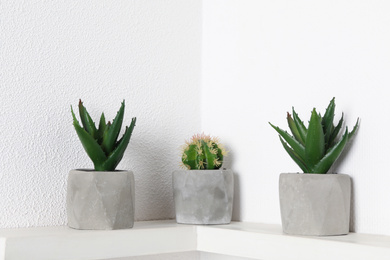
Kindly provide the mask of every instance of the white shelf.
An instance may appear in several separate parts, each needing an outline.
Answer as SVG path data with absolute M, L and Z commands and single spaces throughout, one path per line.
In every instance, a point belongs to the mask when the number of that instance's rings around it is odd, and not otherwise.
M 363 260 L 373 259 L 378 260 L 390 260 L 390 237 L 386 236 L 360 234 L 352 233 L 344 236 L 310 237 L 291 236 L 283 234 L 280 225 L 272 225 L 236 222 L 228 226 L 213 226 L 207 227 L 201 226 L 197 228 L 198 239 L 197 250 L 207 252 L 259 259 L 268 260 L 330 260 L 346 259 Z
M 132 229 L 104 231 L 74 230 L 67 227 L 47 227 L 15 229 L 6 229 L 0 230 L 0 237 L 2 241 L 0 248 L 0 257 L 3 249 L 3 255 L 0 259 L 9 260 L 73 260 L 107 259 L 134 256 L 177 252 L 196 251 L 196 228 L 189 226 L 180 226 L 171 221 L 154 221 L 152 222 L 137 222 Z
M 369 259 L 382 260 L 390 260 L 390 237 L 386 236 L 359 234 L 351 233 L 345 236 L 327 237 L 302 237 L 283 235 L 279 225 L 270 225 L 251 223 L 233 222 L 229 225 L 203 226 L 181 225 L 171 220 L 161 221 L 136 222 L 133 229 L 108 231 L 85 231 L 76 230 L 65 227 L 49 227 L 10 229 L 0 229 L 0 260 L 65 260 L 74 259 L 83 260 L 106 259 L 135 256 L 193 251 L 207 252 L 233 256 L 270 260 L 295 259 L 299 260 L 344 259 L 365 260 Z

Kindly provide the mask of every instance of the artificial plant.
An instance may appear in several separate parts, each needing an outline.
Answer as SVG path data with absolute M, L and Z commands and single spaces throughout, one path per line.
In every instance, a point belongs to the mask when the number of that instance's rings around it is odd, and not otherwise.
M 74 113 L 72 106 L 71 105 L 71 110 L 73 118 L 73 124 L 80 140 L 87 154 L 93 162 L 95 171 L 114 171 L 117 165 L 119 164 L 128 145 L 136 122 L 136 117 L 132 118 L 131 124 L 125 128 L 125 132 L 121 138 L 122 139 L 117 140 L 120 132 L 123 120 L 125 105 L 125 101 L 123 101 L 120 108 L 111 124 L 111 122 L 106 123 L 104 113 L 101 114 L 98 128 L 96 128 L 95 124 L 80 99 L 79 104 L 78 103 L 80 117 L 83 127 L 81 127 Z
M 308 126 L 307 128 L 292 107 L 292 116 L 287 112 L 287 117 L 288 125 L 291 131 L 292 135 L 276 126 L 270 124 L 279 134 L 280 140 L 284 148 L 293 160 L 302 169 L 304 173 L 327 173 L 330 168 L 343 151 L 346 145 L 356 132 L 359 124 L 359 118 L 352 131 L 348 133 L 348 126 L 340 137 L 339 135 L 340 131 L 343 126 L 343 114 L 337 125 L 333 124 L 335 108 L 335 98 L 333 98 L 327 108 L 324 115 L 317 113 L 315 108 L 313 108 Z
M 199 170 L 214 169 L 218 169 L 222 166 L 224 155 L 226 155 L 226 152 L 222 145 L 219 142 L 218 138 L 203 134 L 195 134 L 188 142 L 187 140 L 183 147 L 182 156 L 182 166 L 190 170 Z

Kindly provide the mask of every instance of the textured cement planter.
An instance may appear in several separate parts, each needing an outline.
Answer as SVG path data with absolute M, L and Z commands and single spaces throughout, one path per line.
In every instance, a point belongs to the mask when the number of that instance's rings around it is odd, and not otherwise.
M 173 181 L 174 195 L 176 214 L 176 219 L 177 223 L 188 224 L 226 224 L 231 223 L 233 203 L 234 181 L 233 171 L 229 170 L 182 170 L 173 172 Z
M 281 173 L 279 180 L 279 187 L 280 203 L 283 231 L 284 233 L 294 235 L 311 235 L 316 236 L 341 235 L 349 233 L 350 212 L 351 180 L 349 176 L 345 174 L 323 174 Z
M 125 229 L 133 227 L 134 219 L 134 198 L 135 194 L 134 185 L 134 174 L 130 171 L 112 171 L 108 172 L 88 170 L 71 170 L 68 175 L 67 198 L 67 206 L 68 226 L 77 229 L 91 229 L 95 230 L 106 229 Z

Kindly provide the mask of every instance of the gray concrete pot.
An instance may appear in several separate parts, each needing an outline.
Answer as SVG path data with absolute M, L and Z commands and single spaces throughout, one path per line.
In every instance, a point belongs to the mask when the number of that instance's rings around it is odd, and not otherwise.
M 176 217 L 177 223 L 188 224 L 226 224 L 231 223 L 233 203 L 234 181 L 234 176 L 232 170 L 181 170 L 173 172 L 173 182 Z
M 134 219 L 134 199 L 135 195 L 134 182 L 134 174 L 130 171 L 106 171 L 80 170 L 71 170 L 68 175 L 67 196 L 67 206 L 68 226 L 77 229 L 99 230 L 104 229 L 125 229 L 133 227 Z
M 279 180 L 279 188 L 280 204 L 283 232 L 287 234 L 296 235 L 328 236 L 329 235 L 341 235 L 349 233 L 350 212 L 351 180 L 349 176 L 345 174 L 325 174 L 281 173 Z

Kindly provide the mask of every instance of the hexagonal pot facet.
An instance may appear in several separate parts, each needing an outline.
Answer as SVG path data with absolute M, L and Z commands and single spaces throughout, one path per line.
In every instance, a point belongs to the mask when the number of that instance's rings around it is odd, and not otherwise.
M 234 177 L 232 170 L 181 170 L 173 172 L 173 182 L 176 218 L 176 222 L 184 224 L 227 224 L 231 222 L 233 205 Z
M 77 229 L 99 230 L 106 229 L 125 229 L 133 227 L 134 219 L 134 199 L 135 195 L 134 184 L 134 174 L 130 171 L 104 171 L 82 170 L 71 170 L 68 175 L 67 196 L 67 206 L 68 226 Z
M 350 214 L 351 180 L 349 176 L 345 174 L 325 174 L 293 173 L 281 173 L 279 180 L 279 186 L 280 206 L 283 230 L 284 233 L 294 235 L 307 235 L 318 236 L 341 235 L 349 233 Z

